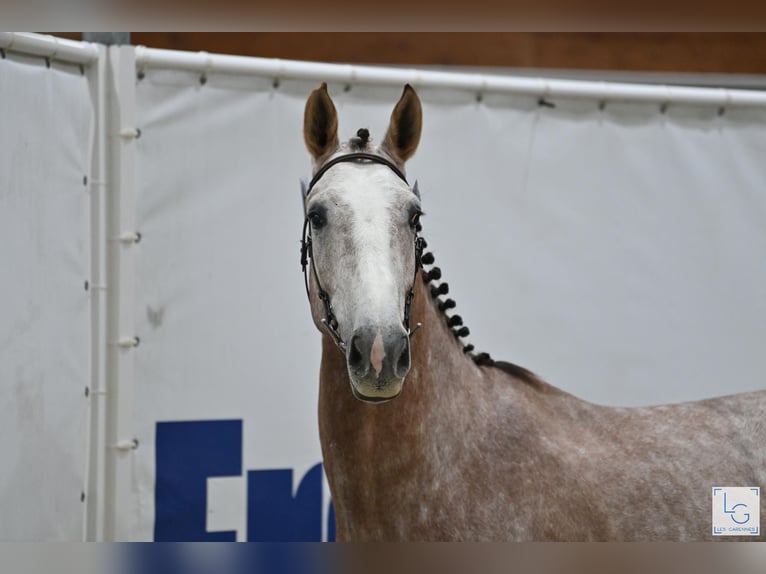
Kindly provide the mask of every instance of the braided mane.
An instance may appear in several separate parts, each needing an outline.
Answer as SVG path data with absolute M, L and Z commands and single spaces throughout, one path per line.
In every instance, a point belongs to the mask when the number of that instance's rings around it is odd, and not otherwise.
M 442 272 L 439 267 L 433 266 L 435 258 L 432 252 L 426 252 L 421 257 L 421 263 L 423 268 L 422 277 L 425 284 L 429 286 L 429 293 L 434 300 L 444 319 L 456 339 L 465 339 L 470 333 L 469 327 L 464 326 L 462 317 L 456 314 L 448 315 L 447 311 L 456 307 L 456 302 L 451 298 L 443 299 L 439 296 L 448 295 L 449 287 L 446 282 L 436 283 L 442 279 Z M 496 361 L 487 352 L 474 353 L 474 344 L 464 344 L 463 350 L 477 365 L 497 368 L 518 379 L 531 383 L 537 383 L 541 380 L 532 372 L 518 365 L 504 361 Z M 419 222 L 416 228 L 418 232 L 422 232 L 422 226 Z M 423 239 L 424 249 L 428 244 Z

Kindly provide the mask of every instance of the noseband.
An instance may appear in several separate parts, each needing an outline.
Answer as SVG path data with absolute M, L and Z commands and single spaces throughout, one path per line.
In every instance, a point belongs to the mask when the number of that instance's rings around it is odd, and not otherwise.
M 311 232 L 311 227 L 307 215 L 304 220 L 301 243 L 301 263 L 307 295 L 310 301 L 309 283 L 307 269 L 310 262 L 312 271 L 318 292 L 318 296 L 325 309 L 325 317 L 320 320 L 337 346 L 345 353 L 347 347 L 338 330 L 339 324 L 333 310 L 329 295 L 322 286 L 314 263 Z M 323 165 L 315 174 L 304 193 L 304 201 L 322 176 L 334 165 L 345 162 L 367 162 L 385 165 L 409 186 L 404 173 L 393 163 L 382 156 L 363 152 L 355 152 L 332 159 Z M 414 287 L 418 271 L 421 265 L 421 258 L 424 245 L 423 239 L 415 233 L 415 278 L 405 300 L 403 324 L 407 332 L 405 336 L 409 338 L 422 326 L 419 322 L 414 329 L 410 330 L 411 307 L 414 296 Z

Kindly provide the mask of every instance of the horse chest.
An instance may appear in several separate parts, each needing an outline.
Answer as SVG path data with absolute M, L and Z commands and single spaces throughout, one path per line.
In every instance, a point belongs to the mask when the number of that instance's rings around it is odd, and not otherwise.
M 490 448 L 468 433 L 447 433 L 446 429 L 431 428 L 431 432 L 417 432 L 424 429 L 416 427 L 398 432 L 389 425 L 361 425 L 354 441 L 330 442 L 329 449 L 334 455 L 327 469 L 334 496 L 337 522 L 343 521 L 340 531 L 353 540 L 449 540 L 506 538 L 509 531 L 519 530 L 520 535 L 525 526 L 514 508 L 513 492 L 523 481 L 520 475 L 526 466 L 518 464 L 508 464 L 503 472 L 499 472 L 487 453 Z

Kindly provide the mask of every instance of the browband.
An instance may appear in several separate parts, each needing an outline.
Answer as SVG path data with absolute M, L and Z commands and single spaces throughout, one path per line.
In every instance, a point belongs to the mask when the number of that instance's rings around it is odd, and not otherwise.
M 401 179 L 409 185 L 403 172 L 394 163 L 382 156 L 370 153 L 362 152 L 355 152 L 339 156 L 329 161 L 322 166 L 313 177 L 305 193 L 306 197 L 310 193 L 314 186 L 319 180 L 330 168 L 339 163 L 356 161 L 361 160 L 365 160 L 384 165 L 390 169 Z

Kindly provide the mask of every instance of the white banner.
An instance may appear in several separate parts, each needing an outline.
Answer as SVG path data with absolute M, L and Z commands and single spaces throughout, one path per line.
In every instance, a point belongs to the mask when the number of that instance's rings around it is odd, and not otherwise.
M 2 246 L 0 292 L 0 484 L 0 540 L 82 540 L 87 444 L 87 401 L 85 391 L 90 383 L 90 352 L 89 293 L 85 285 L 90 276 L 89 215 L 89 183 L 92 112 L 87 80 L 78 66 L 49 63 L 40 57 L 28 58 L 9 53 L 0 61 L 0 235 Z
M 558 100 L 542 106 L 535 97 L 487 95 L 480 101 L 467 91 L 422 88 L 425 128 L 420 150 L 409 166 L 409 178 L 419 180 L 425 211 L 424 232 L 479 349 L 526 366 L 568 392 L 605 404 L 634 405 L 677 401 L 763 388 L 760 346 L 766 338 L 766 272 L 757 263 L 766 251 L 766 163 L 766 118 L 763 112 L 691 107 Z M 134 539 L 326 539 L 330 530 L 326 492 L 320 492 L 316 408 L 320 337 L 311 323 L 298 264 L 298 241 L 302 217 L 298 181 L 310 169 L 301 134 L 304 101 L 318 81 L 284 81 L 275 88 L 271 78 L 217 74 L 147 69 L 137 85 L 139 244 L 136 319 L 141 345 L 136 351 L 135 421 L 138 439 L 132 524 Z M 344 138 L 365 126 L 379 140 L 402 87 L 346 87 L 331 84 Z

